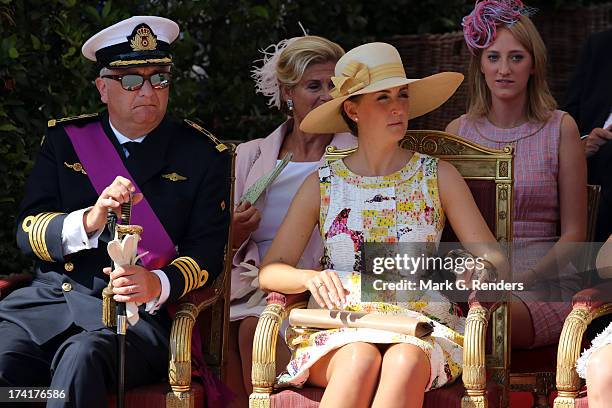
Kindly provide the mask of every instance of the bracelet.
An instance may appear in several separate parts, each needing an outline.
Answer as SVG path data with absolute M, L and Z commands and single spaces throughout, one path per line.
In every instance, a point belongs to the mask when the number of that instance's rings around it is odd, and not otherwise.
M 498 278 L 497 268 L 489 261 L 485 259 L 480 260 L 486 266 L 482 269 L 477 271 L 475 275 L 477 279 L 482 282 L 490 282 L 492 283 L 497 282 Z

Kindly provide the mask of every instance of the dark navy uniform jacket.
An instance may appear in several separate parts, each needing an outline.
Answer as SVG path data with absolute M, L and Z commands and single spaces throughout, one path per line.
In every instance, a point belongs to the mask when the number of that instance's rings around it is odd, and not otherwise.
M 612 28 L 602 32 L 591 35 L 584 46 L 573 77 L 568 87 L 565 109 L 576 121 L 582 135 L 589 134 L 593 128 L 603 127 L 612 110 L 612 59 Z M 612 214 L 609 209 L 612 205 L 612 142 L 607 142 L 591 157 L 587 160 L 588 166 L 588 184 L 602 185 L 602 189 L 597 220 L 595 240 L 601 242 L 605 241 L 612 232 Z
M 23 252 L 36 258 L 34 280 L 30 286 L 16 291 L 0 302 L 0 320 L 9 320 L 24 328 L 39 345 L 46 342 L 74 324 L 86 330 L 102 329 L 101 293 L 109 279 L 101 270 L 111 264 L 106 249 L 109 234 L 101 235 L 97 248 L 64 255 L 62 248 L 62 223 L 69 212 L 95 205 L 98 195 L 81 166 L 77 155 L 64 129 L 66 123 L 82 126 L 93 120 L 101 122 L 105 132 L 123 159 L 126 167 L 138 185 L 177 248 L 178 257 L 162 268 L 168 277 L 171 288 L 167 305 L 193 290 L 210 283 L 222 272 L 224 253 L 229 225 L 230 155 L 217 140 L 204 134 L 198 126 L 165 118 L 157 128 L 149 133 L 137 150 L 127 158 L 110 127 L 107 114 L 58 123 L 48 129 L 28 182 L 17 222 L 17 244 Z M 170 323 L 166 309 L 162 308 L 153 316 L 141 311 L 141 321 L 132 328 L 146 336 L 151 329 L 167 331 Z

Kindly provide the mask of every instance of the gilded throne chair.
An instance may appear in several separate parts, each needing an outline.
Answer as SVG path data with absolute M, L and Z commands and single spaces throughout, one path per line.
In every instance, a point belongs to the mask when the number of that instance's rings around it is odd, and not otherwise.
M 491 408 L 506 406 L 507 402 L 509 346 L 508 334 L 509 310 L 505 302 L 484 303 L 472 296 L 469 302 L 464 340 L 462 381 L 458 380 L 454 384 L 426 393 L 424 407 Z M 452 163 L 464 177 L 482 214 L 491 230 L 500 242 L 510 242 L 512 234 L 512 174 L 513 154 L 511 146 L 501 150 L 494 150 L 475 144 L 451 134 L 439 131 L 409 131 L 400 143 L 402 147 L 434 156 Z M 318 407 L 324 389 L 309 386 L 299 389 L 293 388 L 276 391 L 273 387 L 275 379 L 275 349 L 281 324 L 292 309 L 307 307 L 306 294 L 288 295 L 269 293 L 268 305 L 260 317 L 254 338 L 252 374 L 253 391 L 249 399 L 249 408 L 295 408 Z M 354 151 L 354 149 L 340 150 L 330 147 L 325 154 L 328 161 L 341 159 Z M 451 227 L 447 225 L 443 234 L 442 241 L 450 242 L 457 241 Z M 487 342 L 487 329 L 490 325 L 489 336 L 492 341 Z

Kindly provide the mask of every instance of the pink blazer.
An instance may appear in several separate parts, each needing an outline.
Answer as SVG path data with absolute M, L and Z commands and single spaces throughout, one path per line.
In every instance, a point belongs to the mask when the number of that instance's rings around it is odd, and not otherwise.
M 237 148 L 235 170 L 235 182 L 234 205 L 236 206 L 244 192 L 262 176 L 272 170 L 275 166 L 286 131 L 293 119 L 289 119 L 272 132 L 269 136 L 240 144 Z M 240 247 L 235 254 L 233 260 L 231 282 L 231 300 L 243 297 L 254 289 L 250 285 L 253 278 L 246 278 L 240 275 L 249 269 L 239 265 L 244 262 L 259 267 L 261 261 L 256 243 L 249 237 Z M 339 148 L 357 147 L 357 138 L 349 133 L 334 134 L 331 144 Z M 318 260 L 322 254 L 322 243 L 318 245 L 309 245 L 302 256 L 303 264 L 312 264 Z M 266 199 L 265 191 L 255 205 L 261 211 L 265 207 Z M 315 239 L 321 240 L 317 229 L 315 228 L 311 241 Z M 322 156 L 320 165 L 325 164 Z

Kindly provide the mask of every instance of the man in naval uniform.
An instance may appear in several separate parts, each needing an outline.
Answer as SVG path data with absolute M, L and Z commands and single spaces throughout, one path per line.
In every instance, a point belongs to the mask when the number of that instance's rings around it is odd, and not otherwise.
M 117 267 L 112 271 L 114 299 L 119 302 L 136 302 L 140 304 L 138 322 L 127 330 L 126 388 L 157 381 L 167 376 L 168 344 L 171 321 L 165 307 L 191 291 L 210 284 L 222 271 L 229 224 L 230 156 L 228 149 L 213 136 L 191 121 L 174 122 L 165 115 L 172 80 L 170 44 L 178 37 L 179 27 L 172 21 L 161 17 L 139 16 L 122 21 L 96 34 L 85 43 L 82 50 L 84 56 L 98 64 L 101 73 L 94 83 L 107 110 L 103 113 L 51 121 L 29 179 L 17 223 L 17 241 L 21 251 L 37 259 L 31 286 L 15 291 L 0 303 L 0 386 L 44 386 L 64 391 L 73 407 L 107 407 L 106 393 L 115 391 L 116 345 L 114 330 L 103 326 L 101 294 L 109 279 L 110 261 L 107 251 L 108 233 L 105 228 L 109 208 L 119 214 L 121 204 L 133 199 L 132 223 L 144 226 L 141 252 L 148 251 L 140 265 Z M 48 406 L 64 406 L 64 401 L 49 400 Z

